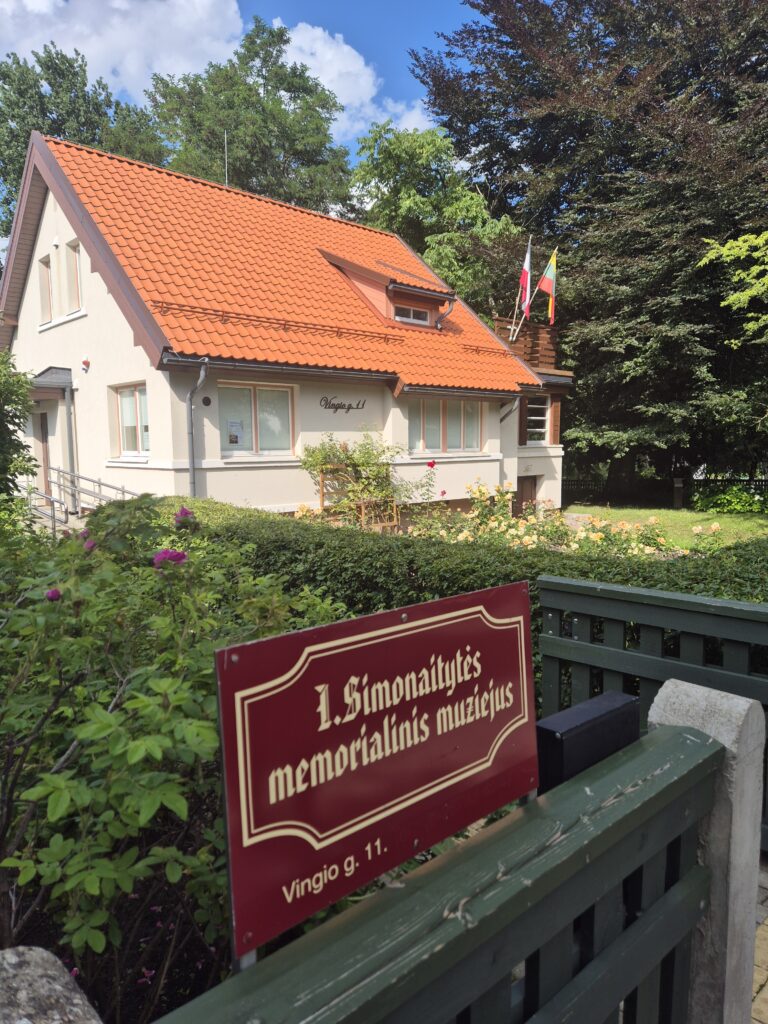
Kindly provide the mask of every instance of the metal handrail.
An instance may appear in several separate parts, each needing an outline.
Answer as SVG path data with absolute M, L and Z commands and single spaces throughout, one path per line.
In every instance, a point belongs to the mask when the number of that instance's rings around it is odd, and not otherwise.
M 65 502 L 61 499 L 34 488 L 27 490 L 27 503 L 31 513 L 42 517 L 50 521 L 51 531 L 55 537 L 57 523 L 64 525 L 68 524 L 69 511 Z M 36 497 L 43 499 L 50 504 L 50 508 L 34 504 L 32 500 Z M 56 506 L 61 506 L 62 512 L 61 517 L 57 517 Z
M 129 497 L 139 497 L 139 494 L 128 489 L 124 486 L 113 485 L 98 479 L 55 467 L 51 468 L 48 482 L 51 487 L 56 487 L 59 496 L 58 500 L 63 502 L 63 492 L 68 491 L 77 510 L 80 510 L 80 497 L 85 496 L 93 499 L 100 504 L 119 498 L 124 501 Z M 95 489 L 82 485 L 85 483 L 95 485 Z

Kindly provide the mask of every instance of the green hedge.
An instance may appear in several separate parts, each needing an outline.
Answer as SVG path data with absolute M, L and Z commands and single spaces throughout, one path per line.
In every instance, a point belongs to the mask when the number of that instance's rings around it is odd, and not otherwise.
M 531 581 L 532 608 L 537 608 L 535 581 L 540 574 L 546 574 L 747 601 L 768 601 L 768 540 L 759 540 L 719 550 L 706 556 L 692 555 L 666 559 L 584 555 L 536 549 L 527 553 L 490 542 L 454 544 L 401 536 L 369 534 L 350 528 L 339 528 L 206 501 L 190 502 L 207 534 L 224 542 L 237 542 L 256 573 L 283 573 L 293 585 L 310 585 L 345 603 L 354 612 L 362 614 L 519 580 Z M 178 505 L 169 499 L 162 507 L 170 512 Z

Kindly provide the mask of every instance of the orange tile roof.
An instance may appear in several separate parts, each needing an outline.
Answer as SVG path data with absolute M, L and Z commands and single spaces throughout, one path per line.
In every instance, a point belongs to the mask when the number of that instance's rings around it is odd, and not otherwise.
M 80 146 L 46 138 L 47 145 L 163 331 L 169 345 L 177 354 L 394 374 L 406 385 L 516 392 L 521 384 L 537 385 L 540 380 L 497 339 L 462 302 L 457 303 L 442 331 L 404 325 L 381 317 L 320 251 L 329 251 L 401 283 L 446 293 L 446 285 L 395 235 Z

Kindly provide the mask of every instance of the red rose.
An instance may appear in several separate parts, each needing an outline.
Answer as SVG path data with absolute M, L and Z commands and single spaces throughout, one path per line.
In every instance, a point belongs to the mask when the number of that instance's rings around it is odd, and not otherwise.
M 434 469 L 436 465 L 436 461 L 435 460 L 431 460 L 427 462 L 427 467 L 430 469 Z

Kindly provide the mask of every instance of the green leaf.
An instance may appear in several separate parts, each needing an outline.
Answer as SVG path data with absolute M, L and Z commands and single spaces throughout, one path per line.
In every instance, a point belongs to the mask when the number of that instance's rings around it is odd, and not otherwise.
M 142 760 L 146 754 L 146 743 L 142 740 L 134 740 L 128 744 L 126 759 L 128 764 L 135 764 Z
M 182 820 L 186 821 L 188 817 L 188 806 L 187 801 L 178 791 L 163 791 L 162 796 L 162 803 Z
M 56 790 L 50 794 L 47 805 L 47 814 L 48 820 L 52 822 L 58 820 L 66 814 L 71 802 L 71 795 L 68 789 Z
M 100 878 L 95 874 L 89 874 L 84 881 L 84 887 L 87 893 L 91 895 L 98 896 L 100 892 Z
M 106 938 L 102 932 L 97 929 L 88 927 L 86 934 L 86 942 L 95 953 L 102 953 L 106 946 Z
M 160 806 L 161 800 L 160 796 L 153 792 L 149 792 L 142 797 L 139 803 L 139 825 L 142 826 L 147 824 L 154 815 Z
M 28 861 L 21 869 L 17 878 L 18 884 L 22 886 L 26 885 L 36 875 L 36 868 L 34 864 Z
M 166 875 L 170 883 L 175 884 L 182 878 L 182 867 L 178 862 L 170 861 L 166 865 Z

